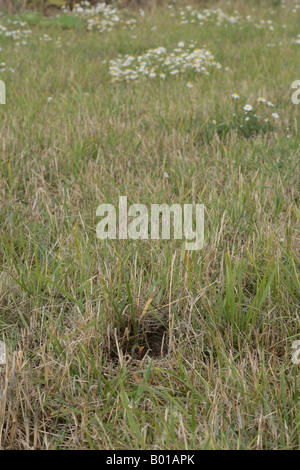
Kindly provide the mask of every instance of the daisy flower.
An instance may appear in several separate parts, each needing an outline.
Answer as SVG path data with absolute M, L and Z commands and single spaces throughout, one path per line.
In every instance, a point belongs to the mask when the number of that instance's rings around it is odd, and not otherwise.
M 187 81 L 187 87 L 189 88 L 193 88 L 193 83 L 189 81 L 188 83 Z
M 241 97 L 236 93 L 234 93 L 230 96 L 235 99 L 239 99 Z
M 274 119 L 278 119 L 279 117 L 280 116 L 276 113 L 272 113 L 272 115 L 271 115 Z
M 242 108 L 246 111 L 251 111 L 253 108 L 253 106 L 249 104 L 247 104 Z

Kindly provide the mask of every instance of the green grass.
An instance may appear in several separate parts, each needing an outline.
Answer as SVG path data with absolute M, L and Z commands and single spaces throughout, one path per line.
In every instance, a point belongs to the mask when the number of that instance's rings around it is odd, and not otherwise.
M 241 18 L 239 24 L 213 23 L 180 25 L 166 7 L 154 8 L 143 17 L 136 11 L 121 11 L 121 15 L 138 20 L 134 30 L 116 25 L 111 32 L 86 31 L 83 18 L 66 17 L 45 19 L 31 12 L 22 16 L 34 33 L 19 47 L 13 39 L 0 36 L 1 60 L 16 71 L 1 73 L 7 89 L 6 105 L 0 108 L 1 129 L 0 148 L 0 338 L 8 344 L 7 368 L 0 366 L 0 449 L 300 449 L 299 366 L 292 363 L 292 342 L 299 339 L 299 107 L 291 103 L 291 83 L 299 77 L 299 45 L 291 42 L 299 33 L 299 9 L 293 14 L 293 0 L 283 9 L 278 2 L 222 2 L 210 4 L 231 13 L 236 8 Z M 205 207 L 205 245 L 202 251 L 185 252 L 182 240 L 112 240 L 104 243 L 96 238 L 96 208 L 102 203 L 118 204 L 118 195 L 127 195 L 129 203 L 203 203 Z M 150 48 L 163 46 L 171 51 L 181 40 L 209 48 L 223 69 L 211 69 L 210 75 L 192 73 L 126 83 L 111 83 L 107 62 L 120 54 L 140 55 Z M 244 104 L 257 105 L 259 95 L 272 102 L 280 118 L 270 125 L 253 123 L 243 132 Z M 132 361 L 128 354 L 136 341 L 150 350 L 141 362 Z M 262 20 L 272 19 L 275 30 L 254 27 Z M 46 34 L 53 38 L 49 43 L 38 39 Z M 241 96 L 237 103 L 230 96 L 236 91 Z

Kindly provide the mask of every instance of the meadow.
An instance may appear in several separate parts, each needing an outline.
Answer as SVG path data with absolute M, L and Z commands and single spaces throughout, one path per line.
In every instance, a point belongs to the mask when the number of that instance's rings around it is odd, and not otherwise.
M 299 105 L 292 103 L 293 83 L 300 78 L 300 0 L 207 1 L 203 2 L 151 2 L 135 8 L 119 5 L 101 6 L 100 12 L 76 6 L 73 12 L 62 11 L 58 16 L 43 16 L 37 11 L 0 14 L 0 78 L 6 85 L 6 105 L 0 105 L 0 338 L 6 345 L 6 365 L 0 365 L 0 449 L 300 449 L 299 354 L 300 327 L 299 306 Z M 201 250 L 187 251 L 183 240 L 99 240 L 96 235 L 98 205 L 107 202 L 117 207 L 119 195 L 128 197 L 128 204 L 205 204 L 204 246 Z M 131 357 L 131 349 L 137 344 L 144 348 L 141 360 Z

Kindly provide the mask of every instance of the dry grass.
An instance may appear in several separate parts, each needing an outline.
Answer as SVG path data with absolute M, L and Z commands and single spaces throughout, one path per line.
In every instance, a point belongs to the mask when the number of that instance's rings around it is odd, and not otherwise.
M 252 25 L 188 25 L 178 28 L 163 6 L 138 19 L 137 28 L 132 32 L 120 28 L 100 36 L 94 32 L 61 29 L 55 21 L 33 25 L 34 35 L 22 49 L 0 37 L 6 62 L 16 69 L 14 76 L 6 75 L 7 105 L 1 108 L 0 213 L 0 329 L 8 348 L 7 367 L 0 366 L 0 448 L 5 449 L 284 449 L 299 449 L 299 367 L 291 362 L 292 341 L 299 338 L 299 167 L 298 108 L 291 103 L 291 83 L 299 77 L 296 58 L 300 46 L 290 44 L 298 32 L 299 13 L 291 14 L 291 4 L 285 10 L 273 4 L 275 31 L 257 29 Z M 96 207 L 104 201 L 117 205 L 119 195 L 127 195 L 130 203 L 188 203 L 193 200 L 205 204 L 205 248 L 200 252 L 185 253 L 181 241 L 150 241 L 117 240 L 104 243 L 96 239 Z M 210 75 L 193 75 L 194 89 L 187 88 L 184 74 L 164 82 L 152 81 L 112 85 L 105 60 L 124 53 L 136 54 L 152 46 L 175 47 L 178 42 L 193 39 L 210 48 L 221 63 L 233 70 L 232 74 L 212 69 Z M 207 131 L 213 119 L 222 124 L 234 111 L 231 93 L 237 91 L 245 102 L 255 103 L 260 94 L 275 103 L 280 117 L 273 130 L 246 138 L 233 126 L 225 135 Z M 258 20 L 270 18 L 270 6 L 233 2 L 243 19 L 249 14 Z M 135 342 L 145 344 L 147 352 L 142 361 L 133 361 L 128 353 Z M 62 48 L 38 40 L 43 33 L 62 38 Z M 265 47 L 268 42 L 276 43 L 277 47 Z

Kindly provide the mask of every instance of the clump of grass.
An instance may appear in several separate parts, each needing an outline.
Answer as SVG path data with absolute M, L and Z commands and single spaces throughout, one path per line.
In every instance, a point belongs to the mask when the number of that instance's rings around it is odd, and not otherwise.
M 221 138 L 225 136 L 229 133 L 236 133 L 248 139 L 261 135 L 270 134 L 276 131 L 275 121 L 279 118 L 278 114 L 269 108 L 274 106 L 271 102 L 267 102 L 266 98 L 260 97 L 258 101 L 261 103 L 266 104 L 262 110 L 262 104 L 255 109 L 250 103 L 240 107 L 239 103 L 235 103 L 234 111 L 228 120 L 224 120 L 219 122 L 214 119 L 206 123 L 204 130 L 205 136 L 208 142 L 216 135 Z M 231 96 L 236 100 L 241 98 L 236 93 Z
M 18 20 L 26 22 L 29 26 L 37 26 L 42 20 L 42 15 L 40 12 L 34 11 L 25 11 L 27 12 L 16 14 L 17 15 L 9 14 L 8 13 L 7 18 L 13 20 Z
M 68 30 L 73 29 L 78 30 L 82 29 L 83 25 L 83 24 L 80 18 L 75 17 L 67 15 L 60 15 L 60 16 L 52 18 L 45 18 L 43 21 L 45 25 L 57 26 Z

